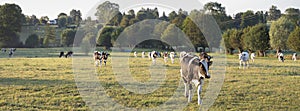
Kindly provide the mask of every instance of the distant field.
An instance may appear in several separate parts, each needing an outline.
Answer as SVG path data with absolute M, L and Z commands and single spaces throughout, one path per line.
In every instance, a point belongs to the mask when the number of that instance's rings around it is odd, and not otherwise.
M 129 58 L 129 66 L 132 77 L 137 81 L 144 82 L 149 82 L 153 85 L 157 83 L 151 81 L 150 71 L 164 67 L 166 70 L 165 81 L 163 81 L 160 88 L 149 94 L 136 94 L 127 90 L 118 83 L 112 68 L 111 57 L 106 67 L 94 68 L 92 59 L 75 56 L 73 60 L 83 60 L 73 62 L 71 58 L 58 58 L 57 56 L 62 49 L 21 49 L 16 54 L 14 58 L 7 58 L 2 52 L 0 57 L 5 57 L 0 59 L 0 110 L 90 110 L 107 103 L 99 99 L 100 102 L 85 102 L 83 98 L 98 98 L 96 97 L 82 97 L 77 88 L 75 77 L 87 77 L 86 81 L 80 81 L 80 84 L 92 84 L 98 82 L 105 90 L 97 89 L 84 90 L 87 92 L 93 92 L 98 91 L 109 97 L 114 101 L 123 106 L 140 110 L 154 108 L 164 103 L 171 97 L 178 86 L 180 79 L 178 59 L 175 64 L 164 64 L 160 57 L 158 62 L 162 67 L 151 66 L 151 61 L 146 58 Z M 267 110 L 289 110 L 300 111 L 300 61 L 295 61 L 288 60 L 284 63 L 280 63 L 276 58 L 257 58 L 255 62 L 250 64 L 250 69 L 242 70 L 238 68 L 237 56 L 227 56 L 227 63 L 225 79 L 222 88 L 218 97 L 210 110 Z M 98 78 L 93 78 L 98 81 L 88 81 L 93 73 L 79 76 L 73 73 L 72 63 L 76 63 L 82 66 L 80 70 L 87 70 L 95 73 Z M 196 93 L 194 93 L 193 101 L 182 110 L 199 110 L 196 99 Z M 127 53 L 113 53 L 115 57 L 125 57 Z M 177 97 L 179 103 L 186 100 L 183 96 L 183 89 L 181 89 L 182 93 L 182 97 Z M 104 110 L 117 110 L 118 106 L 114 105 Z M 27 52 L 39 52 L 43 54 L 38 55 L 32 54 Z M 206 80 L 205 89 L 210 80 Z M 181 110 L 179 109 L 172 109 L 172 104 L 169 110 Z M 212 70 L 218 68 L 213 66 Z M 203 89 L 203 94 L 207 90 Z M 63 49 L 66 51 L 70 49 Z

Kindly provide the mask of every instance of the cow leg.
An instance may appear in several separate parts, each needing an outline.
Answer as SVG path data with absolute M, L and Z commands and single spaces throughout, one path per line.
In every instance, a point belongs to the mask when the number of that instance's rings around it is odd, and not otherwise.
M 97 68 L 99 64 L 98 65 L 98 60 L 95 60 L 95 64 Z
M 192 100 L 192 95 L 193 93 L 192 88 L 192 84 L 190 83 L 188 83 L 188 87 L 189 89 L 188 94 L 189 92 L 188 97 L 188 102 L 191 102 Z
M 198 97 L 198 105 L 201 105 L 202 103 L 201 97 L 202 87 L 204 83 L 204 79 L 200 79 L 200 85 L 199 83 L 197 91 Z
M 189 88 L 187 83 L 184 83 L 185 87 L 185 90 L 184 95 L 187 99 L 189 96 L 188 92 Z
M 242 63 L 241 59 L 240 61 L 240 64 L 239 69 L 241 69 Z

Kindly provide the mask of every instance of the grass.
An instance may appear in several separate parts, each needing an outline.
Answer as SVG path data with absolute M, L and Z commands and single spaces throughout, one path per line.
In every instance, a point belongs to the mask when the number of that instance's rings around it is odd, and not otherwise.
M 152 65 L 148 58 L 129 58 L 129 69 L 115 63 L 122 61 L 121 59 L 114 59 L 110 58 L 107 66 L 97 67 L 93 67 L 93 61 L 90 57 L 86 58 L 82 57 L 74 57 L 73 59 L 59 58 L 55 56 L 45 57 L 49 55 L 39 55 L 44 58 L 27 58 L 26 54 L 21 54 L 31 49 L 20 49 L 19 55 L 14 58 L 0 58 L 0 93 L 1 97 L 0 102 L 0 110 L 89 110 L 96 108 L 99 110 L 117 110 L 120 108 L 134 108 L 126 110 L 144 110 L 152 108 L 154 110 L 199 110 L 195 93 L 192 102 L 188 104 L 186 99 L 183 95 L 183 89 L 180 80 L 178 58 L 175 64 L 164 64 L 160 57 L 158 63 L 159 67 Z M 300 110 L 300 61 L 295 61 L 288 60 L 284 63 L 280 63 L 276 58 L 262 58 L 258 57 L 255 62 L 250 64 L 250 68 L 243 70 L 238 68 L 238 64 L 237 57 L 228 55 L 227 62 L 225 79 L 220 92 L 214 103 L 209 110 L 296 110 Z M 122 58 L 126 57 L 126 53 L 111 53 L 116 58 Z M 214 65 L 212 68 L 212 77 L 216 77 L 218 66 Z M 207 88 L 211 80 L 205 80 L 205 84 L 202 95 L 204 96 Z M 127 71 L 131 73 L 132 78 L 128 78 Z M 118 77 L 122 78 L 123 83 L 119 83 Z M 171 98 L 175 94 L 180 93 L 175 98 Z M 54 54 L 57 49 L 50 49 Z M 134 89 L 136 85 L 139 86 L 139 90 Z M 44 51 L 40 49 L 33 49 L 36 51 Z M 187 104 L 181 107 L 180 104 Z M 218 59 L 214 59 L 216 64 Z

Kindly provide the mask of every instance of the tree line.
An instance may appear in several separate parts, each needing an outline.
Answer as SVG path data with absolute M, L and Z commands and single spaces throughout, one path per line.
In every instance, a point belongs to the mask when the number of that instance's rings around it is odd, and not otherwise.
M 57 34 L 57 29 L 50 26 L 46 25 L 44 29 L 44 38 L 33 34 L 28 37 L 29 40 L 25 43 L 32 47 L 38 47 L 42 44 L 44 47 L 65 46 L 78 46 L 91 47 L 91 44 L 97 44 L 97 46 L 103 46 L 108 49 L 113 46 L 117 39 L 120 35 L 133 38 L 144 36 L 155 38 L 159 38 L 166 41 L 173 39 L 176 40 L 176 37 L 186 36 L 196 48 L 201 47 L 205 50 L 208 46 L 217 48 L 221 47 L 225 48 L 227 52 L 232 54 L 234 49 L 235 50 L 243 51 L 241 50 L 258 51 L 260 55 L 263 55 L 265 51 L 270 49 L 283 50 L 289 50 L 300 51 L 299 24 L 300 26 L 300 14 L 299 9 L 293 8 L 287 8 L 283 14 L 276 6 L 271 6 L 268 11 L 255 11 L 250 10 L 238 13 L 232 16 L 226 14 L 225 8 L 222 4 L 215 2 L 210 2 L 204 5 L 204 8 L 200 10 L 195 9 L 190 12 L 185 11 L 181 9 L 172 12 L 168 14 L 164 12 L 160 16 L 158 9 L 142 8 L 136 12 L 134 10 L 130 10 L 127 12 L 120 12 L 118 4 L 107 1 L 98 6 L 95 15 L 98 18 L 94 21 L 90 16 L 82 20 L 80 11 L 74 10 L 71 11 L 69 16 L 64 13 L 60 13 L 58 17 L 58 28 L 63 29 Z M 13 44 L 4 44 L 6 40 L 15 38 L 15 40 L 6 43 L 20 44 L 19 40 L 17 40 L 20 29 L 24 23 L 34 25 L 44 23 L 47 21 L 47 17 L 41 17 L 40 21 L 32 17 L 24 16 L 20 7 L 14 4 L 7 4 L 0 6 L 0 13 L 1 17 L 0 28 L 8 30 L 0 32 L 0 47 Z M 202 31 L 190 17 L 198 18 L 200 20 L 208 16 L 213 16 L 220 28 L 223 36 L 207 42 Z M 137 47 L 146 48 L 159 48 L 164 49 L 172 47 L 163 41 L 148 40 L 139 44 Z M 5 8 L 10 8 L 11 14 L 6 14 Z M 72 24 L 81 27 L 69 28 L 66 27 Z M 131 43 L 127 43 L 127 47 L 133 47 Z M 157 22 L 148 22 L 152 20 L 157 20 Z M 1 28 L 6 26 L 12 26 L 9 28 Z M 59 39 L 57 39 L 56 35 L 61 35 Z M 39 46 L 35 46 L 34 44 L 40 44 Z M 13 25 L 11 21 L 15 21 Z M 12 24 L 7 25 L 8 22 Z M 134 25 L 138 23 L 139 25 Z

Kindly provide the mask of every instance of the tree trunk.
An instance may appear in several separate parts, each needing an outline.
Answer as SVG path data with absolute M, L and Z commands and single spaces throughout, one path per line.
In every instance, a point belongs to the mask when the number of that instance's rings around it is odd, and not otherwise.
M 259 52 L 258 56 L 261 57 L 265 57 L 265 54 L 263 50 L 259 50 Z

